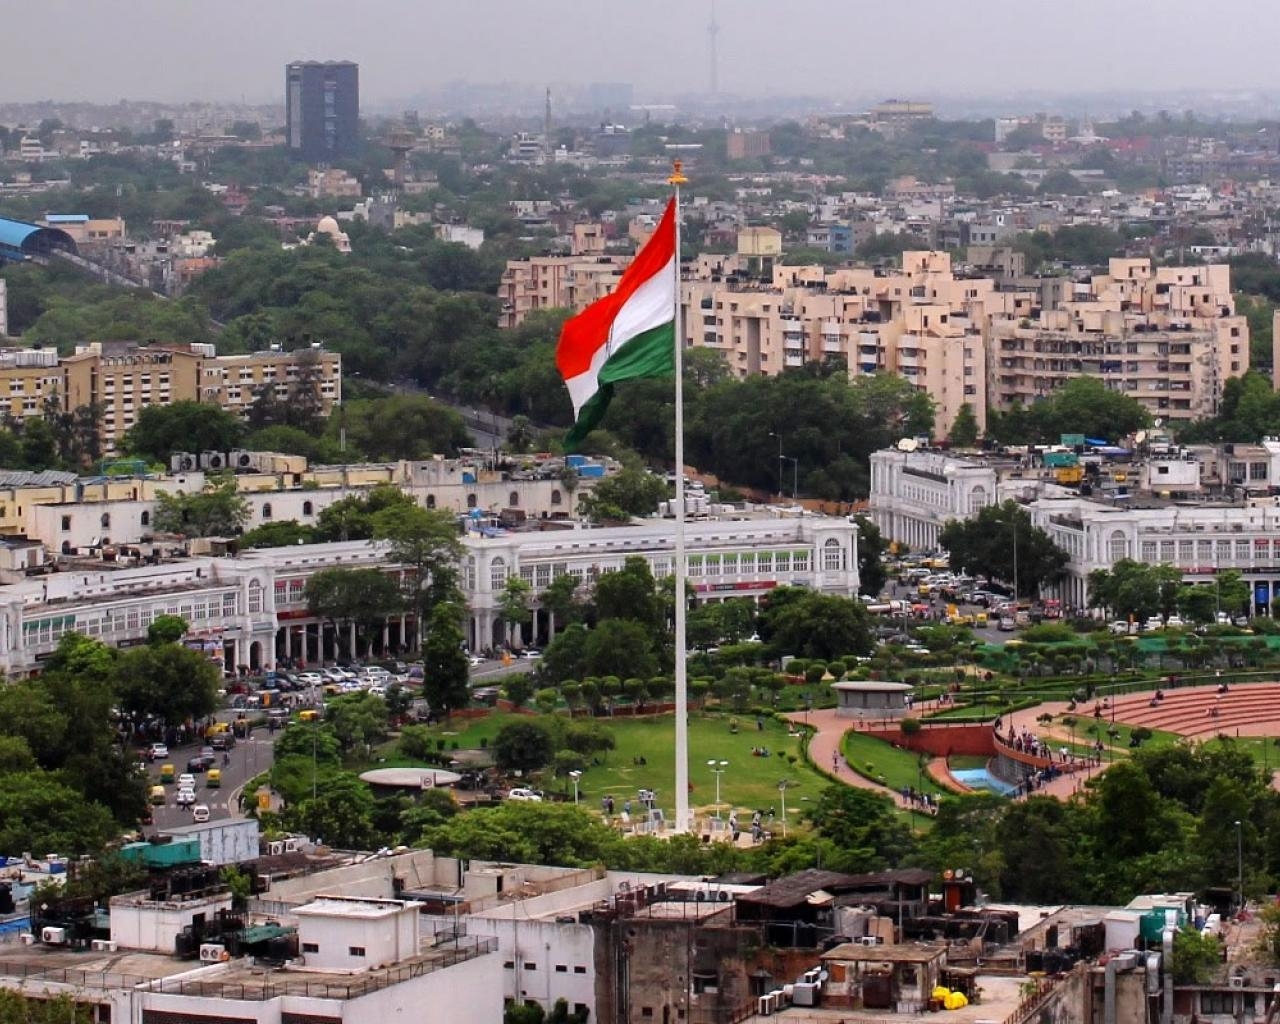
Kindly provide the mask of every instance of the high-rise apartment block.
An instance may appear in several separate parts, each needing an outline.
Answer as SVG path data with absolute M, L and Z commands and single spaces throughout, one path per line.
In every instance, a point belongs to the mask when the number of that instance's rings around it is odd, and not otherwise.
M 286 138 L 290 152 L 311 163 L 326 163 L 356 155 L 359 148 L 359 98 L 358 65 L 348 61 L 301 61 L 290 63 L 286 69 Z
M 1086 278 L 1025 275 L 1017 252 L 987 245 L 971 248 L 967 267 L 957 272 L 947 251 L 903 252 L 901 269 L 785 265 L 780 262 L 781 239 L 775 228 L 743 228 L 735 255 L 702 255 L 685 266 L 682 290 L 684 344 L 719 350 L 735 376 L 774 375 L 810 362 L 844 362 L 851 378 L 883 372 L 898 374 L 934 398 L 937 436 L 944 437 L 966 403 L 984 427 L 987 410 L 1034 404 L 1076 376 L 1096 376 L 1112 389 L 1138 400 L 1154 418 L 1186 421 L 1215 415 L 1225 381 L 1250 369 L 1249 325 L 1235 313 L 1228 266 L 1153 267 L 1149 259 L 1112 258 L 1107 273 Z M 614 287 L 627 259 L 604 263 L 583 258 L 547 257 L 509 263 L 503 279 L 503 326 L 517 326 L 531 309 L 561 306 L 579 310 Z

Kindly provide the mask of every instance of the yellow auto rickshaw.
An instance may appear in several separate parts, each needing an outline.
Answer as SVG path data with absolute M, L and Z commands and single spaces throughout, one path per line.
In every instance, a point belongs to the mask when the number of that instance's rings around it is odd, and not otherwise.
M 301 722 L 314 722 L 319 716 L 318 710 L 313 709 L 306 709 L 299 712 L 298 717 Z
M 220 788 L 221 784 L 221 770 L 218 768 L 208 768 L 206 775 L 206 785 L 210 788 Z
M 165 788 L 161 785 L 157 785 L 150 788 L 149 800 L 152 805 L 165 805 L 167 798 Z
M 172 784 L 175 780 L 175 766 L 171 763 L 162 765 L 160 771 L 160 780 L 162 784 Z

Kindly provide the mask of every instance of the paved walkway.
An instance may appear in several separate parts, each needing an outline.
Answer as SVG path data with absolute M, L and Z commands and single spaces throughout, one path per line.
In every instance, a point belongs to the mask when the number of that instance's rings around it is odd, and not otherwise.
M 807 712 L 797 712 L 785 716 L 800 727 L 807 726 L 814 731 L 808 745 L 809 756 L 814 768 L 832 780 L 890 797 L 898 808 L 905 810 L 920 810 L 919 806 L 906 801 L 899 791 L 872 781 L 849 767 L 840 751 L 840 744 L 844 734 L 854 727 L 853 720 L 837 716 L 835 709 L 817 709 Z

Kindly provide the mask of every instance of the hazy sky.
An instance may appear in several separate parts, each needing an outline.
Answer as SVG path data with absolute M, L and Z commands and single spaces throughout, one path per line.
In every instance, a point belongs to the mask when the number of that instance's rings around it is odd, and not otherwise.
M 709 0 L 198 0 L 0 0 L 6 65 L 0 100 L 239 99 L 262 103 L 281 97 L 284 64 L 293 58 L 353 59 L 361 64 L 362 94 L 372 103 L 406 97 L 446 82 L 631 81 L 638 97 L 707 89 L 708 75 Z M 747 95 L 818 93 L 834 95 L 1003 94 L 1029 89 L 1065 91 L 1280 88 L 1273 48 L 1280 29 L 1278 0 L 1161 0 L 1155 2 L 1012 0 L 718 0 L 721 90 Z

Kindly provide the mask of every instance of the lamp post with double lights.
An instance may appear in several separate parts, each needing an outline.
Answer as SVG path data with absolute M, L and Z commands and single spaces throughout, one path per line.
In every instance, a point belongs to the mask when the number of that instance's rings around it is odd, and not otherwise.
M 721 820 L 721 777 L 729 765 L 728 760 L 720 760 L 712 759 L 707 761 L 707 765 L 715 777 L 715 816 L 717 823 Z

